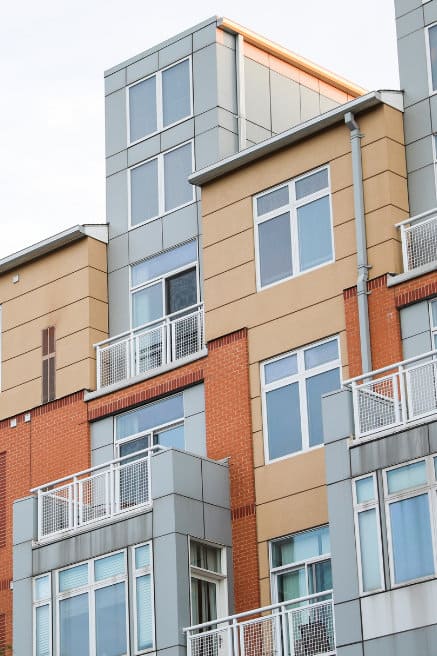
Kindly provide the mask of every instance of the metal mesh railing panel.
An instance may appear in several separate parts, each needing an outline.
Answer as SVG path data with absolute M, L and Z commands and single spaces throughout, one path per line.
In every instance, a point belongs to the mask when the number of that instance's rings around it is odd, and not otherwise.
M 136 374 L 140 374 L 159 367 L 164 364 L 165 354 L 165 326 L 161 326 L 139 334 L 134 337 L 136 354 Z
M 269 615 L 240 625 L 240 650 L 241 656 L 274 656 L 279 653 L 280 631 L 280 615 Z
M 80 501 L 78 520 L 79 525 L 95 521 L 111 514 L 110 501 L 110 482 L 107 470 L 100 473 L 78 481 L 78 497 Z
M 133 507 L 147 503 L 151 501 L 149 494 L 149 477 L 150 473 L 149 468 L 149 459 L 141 459 L 121 465 L 119 469 L 119 502 L 120 510 L 126 510 Z
M 108 346 L 97 349 L 97 357 L 99 360 L 99 379 L 97 382 L 98 387 L 103 387 L 120 382 L 128 378 L 129 372 L 129 340 L 122 340 Z
M 290 649 L 292 656 L 311 656 L 335 654 L 335 636 L 333 606 L 332 601 L 315 605 L 311 605 L 294 609 L 288 612 L 290 636 Z
M 72 502 L 72 486 L 68 485 L 56 489 L 41 493 L 40 498 L 40 502 L 41 506 L 40 511 L 41 522 L 40 529 L 40 536 L 46 536 L 61 531 L 69 529 L 72 524 L 72 513 L 73 509 Z
M 408 261 L 407 263 L 409 271 L 418 267 L 428 264 L 437 260 L 437 217 L 433 217 L 432 219 L 416 223 L 405 229 L 405 234 L 407 257 Z
M 408 404 L 409 418 L 413 419 L 425 414 L 437 411 L 437 361 L 430 361 L 418 366 L 405 370 L 407 392 L 408 396 Z
M 399 399 L 399 379 L 397 374 L 373 380 L 357 386 L 356 391 L 356 396 L 358 407 L 359 434 L 362 435 L 394 425 L 400 421 L 401 417 L 401 411 Z
M 173 347 L 174 352 L 172 357 L 176 360 L 186 357 L 195 353 L 202 349 L 204 340 L 203 333 L 203 311 L 199 310 L 194 313 L 175 319 L 172 323 Z
M 189 637 L 190 656 L 232 656 L 230 641 L 230 627 L 225 627 L 222 629 L 217 629 L 206 632 L 196 634 Z

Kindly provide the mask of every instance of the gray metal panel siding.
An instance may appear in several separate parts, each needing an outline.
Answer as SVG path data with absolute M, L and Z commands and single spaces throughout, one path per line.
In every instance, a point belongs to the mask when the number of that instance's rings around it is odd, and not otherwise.
M 271 71 L 270 76 L 271 100 L 272 122 L 272 132 L 279 133 L 300 122 L 300 91 L 298 83 L 285 77 L 274 71 Z
M 155 156 L 160 153 L 160 135 L 158 134 L 145 139 L 138 143 L 128 148 L 128 157 L 127 166 L 130 167 Z
M 218 102 L 219 106 L 233 113 L 237 113 L 237 91 L 235 51 L 228 48 L 220 44 L 217 44 L 217 84 Z
M 124 332 L 130 329 L 129 288 L 129 269 L 127 266 L 108 274 L 108 285 L 109 307 L 113 309 L 109 313 L 109 330 L 111 335 L 116 335 Z
M 216 53 L 216 44 L 212 44 L 193 54 L 193 83 L 194 105 L 194 114 L 197 115 L 216 107 L 218 104 Z
M 435 656 L 437 640 L 437 626 L 434 625 L 411 631 L 408 631 L 364 642 L 364 656 Z
M 126 232 L 128 228 L 128 195 L 127 176 L 126 171 L 121 171 L 107 178 L 106 187 L 107 220 L 109 224 L 109 235 L 110 239 Z
M 188 240 L 197 236 L 198 232 L 197 213 L 196 202 L 164 216 L 162 219 L 163 241 L 163 248 L 166 249 L 177 245 L 184 241 Z
M 130 65 L 126 69 L 126 83 L 129 84 L 136 81 L 148 76 L 152 74 L 158 70 L 158 51 L 148 56 L 144 57 L 138 61 Z
M 359 600 L 356 600 L 340 604 L 339 603 L 335 604 L 336 638 L 336 642 L 337 646 L 346 645 L 362 641 L 361 616 L 360 604 Z
M 132 264 L 137 262 L 163 250 L 163 226 L 162 219 L 157 219 L 144 225 L 136 227 L 130 230 L 128 234 L 128 262 Z
M 128 259 L 128 233 L 124 233 L 109 241 L 108 246 L 108 263 L 110 267 L 107 271 L 110 273 L 125 266 Z
M 264 128 L 271 134 L 270 88 L 269 73 L 269 69 L 261 64 L 245 57 L 244 64 L 245 75 L 246 103 L 246 114 L 248 121 Z
M 105 112 L 106 118 L 105 122 L 106 128 L 106 156 L 108 157 L 126 148 L 127 146 L 126 121 L 126 101 L 125 90 L 123 88 L 107 96 L 105 100 Z

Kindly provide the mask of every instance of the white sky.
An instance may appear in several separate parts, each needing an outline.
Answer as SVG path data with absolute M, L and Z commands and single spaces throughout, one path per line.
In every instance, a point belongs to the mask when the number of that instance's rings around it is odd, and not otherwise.
M 103 74 L 104 70 L 215 14 L 224 15 L 370 90 L 399 87 L 397 67 L 393 0 L 281 0 L 269 0 L 259 4 L 248 0 L 189 0 L 156 2 L 152 0 L 16 0 L 2 5 L 0 25 L 0 65 L 3 92 L 0 107 L 0 219 L 1 223 L 0 258 L 77 223 L 105 221 L 104 178 L 104 117 Z

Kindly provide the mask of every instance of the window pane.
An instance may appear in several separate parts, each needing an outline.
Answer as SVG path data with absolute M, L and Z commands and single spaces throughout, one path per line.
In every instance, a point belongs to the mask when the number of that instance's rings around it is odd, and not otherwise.
M 156 78 L 154 76 L 129 88 L 129 110 L 130 132 L 130 141 L 133 142 L 157 130 L 156 110 Z
M 73 567 L 63 571 L 59 572 L 59 591 L 62 592 L 70 590 L 88 584 L 88 564 L 86 563 L 81 565 Z
M 126 624 L 125 583 L 118 583 L 118 584 L 102 588 L 95 591 L 96 641 L 96 656 L 123 656 L 127 653 Z
M 437 90 L 437 26 L 433 26 L 433 27 L 429 29 L 429 39 L 430 55 L 431 67 L 432 87 L 433 91 Z
M 131 224 L 135 225 L 154 217 L 159 214 L 158 187 L 157 158 L 131 170 Z
M 197 261 L 197 241 L 194 240 L 180 246 L 143 261 L 131 267 L 132 283 L 133 287 L 146 282 L 178 268 Z
M 288 185 L 263 195 L 257 199 L 257 212 L 258 216 L 262 215 L 279 208 L 289 203 L 289 190 Z
M 135 410 L 127 413 L 122 414 L 116 417 L 116 439 L 120 439 L 176 420 L 184 417 L 183 402 L 183 398 L 182 394 L 178 394 L 153 403 L 141 406 Z
M 36 651 L 36 656 L 49 656 L 50 640 L 50 606 L 48 605 L 36 607 L 35 620 L 36 625 L 35 629 Z
M 317 529 L 302 532 L 294 535 L 287 539 L 275 541 L 272 546 L 272 557 L 273 567 L 278 567 L 303 561 L 330 553 L 329 527 L 325 526 Z
M 217 618 L 217 584 L 212 582 L 191 578 L 191 586 L 192 624 L 194 625 L 210 621 Z
M 121 574 L 125 574 L 125 559 L 123 553 L 118 553 L 113 555 L 102 558 L 95 561 L 95 580 L 99 581 Z
M 427 483 L 426 465 L 425 461 L 420 461 L 387 472 L 387 483 L 389 495 L 400 491 L 417 487 Z
M 325 394 L 340 389 L 340 379 L 339 368 L 334 370 L 319 374 L 308 378 L 306 382 L 307 402 L 308 416 L 309 438 L 309 446 L 313 446 L 323 443 L 322 405 L 321 397 Z
M 332 590 L 332 584 L 331 561 L 327 560 L 322 562 L 314 563 L 308 567 L 308 588 L 309 594 L 314 594 L 328 590 Z M 316 600 L 320 602 L 320 599 Z
M 149 442 L 149 438 L 150 437 L 146 436 L 141 438 L 136 439 L 125 442 L 120 445 L 120 457 L 124 457 L 142 450 L 146 449 L 150 446 Z M 136 459 L 134 458 L 124 461 L 126 462 L 130 462 Z
M 297 373 L 297 355 L 291 355 L 275 361 L 264 366 L 264 375 L 266 384 L 273 382 Z
M 356 494 L 357 502 L 362 503 L 374 500 L 375 498 L 374 484 L 374 480 L 372 476 L 370 476 L 359 480 L 355 482 Z
M 390 504 L 390 513 L 393 557 L 394 561 L 394 581 L 398 583 L 434 574 L 433 552 L 430 521 L 428 495 L 424 494 Z
M 293 272 L 292 265 L 290 225 L 289 212 L 262 223 L 258 225 L 259 253 L 259 259 L 260 277 L 261 285 L 264 286 L 291 276 Z
M 286 601 L 306 596 L 308 593 L 306 577 L 305 572 L 305 568 L 300 568 L 290 572 L 288 572 L 277 576 L 278 602 Z
M 89 656 L 89 627 L 88 604 L 88 594 L 82 594 L 59 602 L 59 609 L 60 653 L 63 656 L 75 656 L 79 654 L 82 656 Z
M 165 196 L 165 211 L 168 211 L 193 200 L 193 192 L 194 188 L 188 181 L 188 177 L 192 172 L 193 167 L 192 160 L 192 148 L 191 143 L 171 151 L 164 155 Z
M 297 210 L 299 248 L 300 270 L 302 271 L 319 265 L 332 259 L 330 207 L 329 195 L 300 207 Z
M 136 578 L 136 585 L 137 620 L 137 649 L 139 650 L 151 648 L 153 645 L 153 618 L 152 601 L 151 578 L 150 574 Z
M 166 279 L 166 288 L 167 314 L 172 314 L 197 303 L 197 279 L 196 270 L 192 269 Z
M 359 536 L 361 555 L 361 567 L 363 591 L 366 592 L 381 588 L 381 576 L 379 558 L 378 533 L 376 512 L 375 508 L 358 513 Z M 363 479 L 364 482 L 370 479 Z
M 150 545 L 143 545 L 135 549 L 135 568 L 138 569 L 146 567 L 150 565 Z
M 433 301 L 431 304 L 432 325 L 433 327 L 437 327 L 437 301 Z
M 338 345 L 337 340 L 331 340 L 333 341 L 326 342 L 317 346 L 306 349 L 304 354 L 305 364 L 305 368 L 309 369 L 326 363 L 338 359 Z
M 221 550 L 215 547 L 192 541 L 190 544 L 190 564 L 200 568 L 218 573 L 221 573 Z
M 159 282 L 132 294 L 132 323 L 134 328 L 162 318 L 163 314 L 162 282 Z
M 323 169 L 323 170 L 296 181 L 295 185 L 296 193 L 296 199 L 298 200 L 305 196 L 309 195 L 328 187 L 328 173 L 327 169 Z
M 302 450 L 301 418 L 300 416 L 299 393 L 298 383 L 295 383 L 266 393 L 269 454 L 269 458 L 274 459 Z
M 44 576 L 39 578 L 35 579 L 34 588 L 34 597 L 36 601 L 52 597 L 51 596 L 50 581 L 50 576 Z
M 186 60 L 162 72 L 162 91 L 163 113 L 163 123 L 164 127 L 182 119 L 191 114 L 190 92 L 190 79 L 189 60 Z
M 156 433 L 155 437 L 156 443 L 164 447 L 173 447 L 178 448 L 183 450 L 185 448 L 184 433 L 184 425 L 179 425 Z

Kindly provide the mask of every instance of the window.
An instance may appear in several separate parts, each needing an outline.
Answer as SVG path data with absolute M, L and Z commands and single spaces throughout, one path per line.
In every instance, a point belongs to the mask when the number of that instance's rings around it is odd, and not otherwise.
M 332 261 L 334 257 L 333 250 L 329 170 L 325 167 L 256 196 L 254 200 L 254 213 L 256 240 L 257 284 L 259 289 L 287 279 Z
M 80 654 L 84 656 L 123 656 L 129 652 L 129 635 L 134 634 L 135 654 L 154 648 L 153 591 L 151 568 L 151 546 L 149 543 L 131 548 L 128 567 L 128 550 L 120 551 L 60 570 L 56 573 L 54 598 L 56 609 L 56 654 Z M 52 597 L 50 573 L 34 579 L 34 656 L 51 656 Z M 127 586 L 130 577 L 132 586 Z
M 317 602 L 329 598 L 332 586 L 329 530 L 327 526 L 298 533 L 287 537 L 272 541 L 270 545 L 271 574 L 272 584 L 272 597 L 275 602 L 283 602 L 298 599 L 319 593 L 325 593 L 313 599 Z
M 361 478 L 355 479 L 353 487 L 355 514 L 355 529 L 359 571 L 359 581 L 361 593 L 375 592 L 384 588 L 381 540 L 377 485 L 375 473 Z
M 178 312 L 195 305 L 199 302 L 197 259 L 197 241 L 193 241 L 155 256 L 131 266 L 131 315 L 133 328 L 161 319 L 165 316 Z
M 190 576 L 191 598 L 191 621 L 192 625 L 202 624 L 227 615 L 226 565 L 226 556 L 225 549 L 209 544 L 190 540 Z
M 426 29 L 427 52 L 428 58 L 428 70 L 429 92 L 432 94 L 437 91 L 437 24 L 433 24 Z
M 159 155 L 130 169 L 130 218 L 131 226 L 139 225 L 154 219 L 159 216 L 191 203 L 194 199 L 194 188 L 188 181 L 188 177 L 194 169 L 192 143 L 190 142 Z
M 322 395 L 340 388 L 340 366 L 338 338 L 335 337 L 278 357 L 261 364 L 261 377 L 266 461 L 278 459 L 322 444 L 323 438 L 321 407 L 321 399 Z
M 187 118 L 192 115 L 192 106 L 191 59 L 186 59 L 160 71 L 153 75 L 130 86 L 128 90 L 129 132 L 130 143 L 136 142 L 156 132 Z
M 429 303 L 430 318 L 431 334 L 431 346 L 432 350 L 437 349 L 437 298 Z
M 53 326 L 42 330 L 42 403 L 46 403 L 55 400 L 55 329 Z

